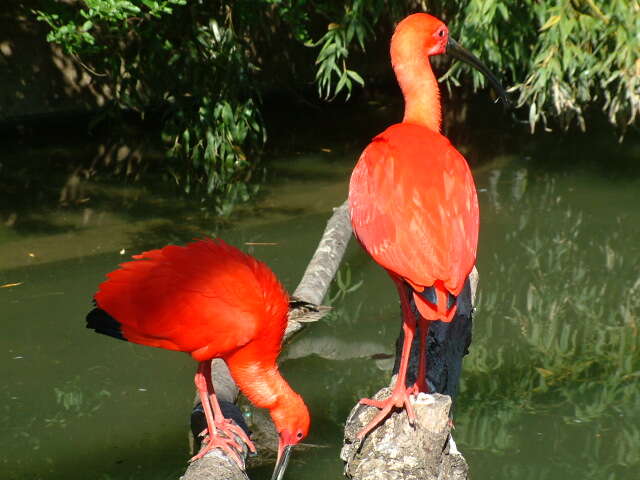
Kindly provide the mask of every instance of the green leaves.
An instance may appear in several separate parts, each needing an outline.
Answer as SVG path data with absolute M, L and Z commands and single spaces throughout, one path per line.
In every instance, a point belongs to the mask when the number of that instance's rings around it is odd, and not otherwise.
M 77 11 L 69 8 L 60 13 L 47 12 L 38 10 L 34 11 L 38 20 L 45 22 L 52 28 L 46 39 L 50 42 L 60 44 L 67 52 L 73 54 L 94 53 L 104 47 L 95 48 L 99 43 L 92 32 L 94 26 L 99 25 L 112 33 L 118 34 L 122 28 L 126 28 L 129 23 L 135 20 L 140 21 L 146 16 L 159 17 L 164 14 L 172 14 L 174 6 L 186 5 L 186 0 L 87 0 L 83 0 L 84 7 Z
M 504 78 L 514 83 L 511 90 L 517 94 L 517 105 L 526 109 L 532 130 L 539 124 L 559 123 L 566 127 L 576 123 L 582 129 L 586 128 L 585 110 L 594 104 L 604 111 L 611 123 L 623 129 L 635 122 L 640 112 L 640 21 L 640 2 L 636 0 L 614 0 L 607 2 L 596 2 L 592 0 L 525 0 L 518 2 L 503 0 L 448 1 L 429 2 L 429 13 L 446 19 L 453 36 Z M 362 78 L 348 65 L 349 55 L 372 41 L 375 32 L 382 29 L 378 19 L 385 19 L 390 26 L 411 11 L 412 2 L 365 2 L 353 1 L 346 4 L 341 21 L 330 25 L 328 31 L 316 42 L 309 42 L 309 46 L 320 47 L 317 59 L 316 83 L 322 98 L 333 98 L 341 92 L 351 93 L 353 80 L 362 85 Z M 455 85 L 463 84 L 471 76 L 473 89 L 484 88 L 485 80 L 481 74 L 460 64 L 454 64 L 442 79 Z M 340 19 L 340 13 L 335 11 L 333 18 Z
M 145 113 L 151 108 L 162 111 L 162 137 L 171 145 L 167 163 L 172 175 L 186 191 L 207 193 L 216 205 L 227 204 L 223 198 L 244 199 L 255 189 L 248 186 L 258 170 L 256 159 L 266 138 L 259 110 L 259 90 L 272 80 L 264 78 L 265 73 L 283 75 L 280 86 L 295 81 L 307 83 L 304 55 L 295 51 L 296 44 L 316 49 L 315 80 L 319 95 L 324 99 L 349 98 L 356 87 L 365 85 L 363 55 L 376 36 L 386 45 L 394 24 L 416 8 L 414 1 L 350 0 L 343 2 L 312 2 L 308 0 L 251 0 L 191 2 L 184 0 L 89 0 L 74 2 L 48 2 L 47 9 L 35 12 L 36 17 L 50 26 L 49 41 L 57 43 L 85 69 L 108 83 L 116 107 Z M 585 113 L 592 104 L 601 107 L 612 123 L 622 128 L 635 122 L 640 112 L 640 0 L 612 0 L 606 3 L 589 0 L 464 0 L 428 2 L 431 13 L 447 20 L 453 37 L 476 54 L 509 84 L 532 128 L 557 121 L 565 126 L 576 124 L 586 129 Z M 483 75 L 455 63 L 442 79 L 455 85 L 469 84 L 476 90 L 485 86 Z M 280 48 L 283 59 L 272 59 L 268 56 Z M 388 65 L 386 57 L 375 62 Z
M 541 32 L 547 30 L 555 25 L 561 20 L 561 16 L 559 15 L 552 15 L 544 24 L 539 30 Z
M 518 104 L 522 106 L 528 104 L 530 115 L 529 120 L 532 130 L 541 120 L 545 126 L 552 117 L 558 118 L 563 125 L 578 124 L 582 129 L 586 128 L 585 108 L 593 104 L 599 105 L 607 115 L 611 123 L 622 128 L 634 122 L 640 110 L 640 80 L 633 74 L 635 64 L 640 58 L 640 38 L 630 32 L 640 31 L 640 15 L 631 13 L 634 8 L 637 13 L 640 6 L 637 1 L 629 2 L 618 0 L 602 3 L 601 8 L 589 1 L 565 0 L 555 4 L 544 2 L 532 4 L 531 11 L 540 25 L 539 35 L 531 45 L 532 51 L 529 63 L 523 65 L 524 80 L 514 86 L 519 95 Z M 609 19 L 617 19 L 614 25 Z
M 213 201 L 213 205 L 218 213 L 224 215 L 229 214 L 236 203 L 247 201 L 257 188 L 252 179 L 259 165 L 258 158 L 260 150 L 266 139 L 266 134 L 257 103 L 248 93 L 254 92 L 248 72 L 251 65 L 241 42 L 230 25 L 211 20 L 206 25 L 199 28 L 195 40 L 198 47 L 193 52 L 195 58 L 186 61 L 192 70 L 189 77 L 204 82 L 198 85 L 201 94 L 176 98 L 177 108 L 169 123 L 170 129 L 175 139 L 169 153 L 170 160 L 178 164 L 186 162 L 187 166 L 185 174 L 173 177 L 188 192 L 203 190 Z M 180 57 L 175 63 L 185 62 L 186 58 Z
M 359 289 L 363 285 L 363 280 L 356 282 L 352 279 L 352 272 L 349 264 L 344 264 L 346 265 L 337 272 L 334 283 L 332 285 L 332 290 L 326 301 L 327 305 L 331 306 L 342 301 L 351 293 Z
M 348 50 L 346 46 L 349 41 L 346 29 L 337 24 L 330 24 L 327 33 L 317 42 L 309 45 L 314 46 L 322 45 L 321 49 L 316 60 L 317 69 L 315 78 L 318 85 L 318 92 L 321 97 L 327 99 L 334 98 L 341 92 L 346 89 L 347 99 L 350 97 L 354 81 L 363 87 L 364 81 L 360 75 L 356 72 L 347 68 L 346 63 L 346 59 L 348 55 Z
M 366 2 L 359 0 L 346 4 L 341 23 L 330 23 L 327 28 L 327 32 L 316 42 L 306 42 L 308 47 L 321 47 L 316 60 L 317 68 L 315 78 L 320 97 L 327 99 L 332 99 L 342 92 L 346 92 L 346 100 L 351 96 L 354 82 L 364 87 L 364 80 L 360 74 L 347 67 L 347 59 L 351 49 L 355 46 L 364 51 L 366 40 L 373 34 L 371 20 L 375 20 L 380 12 L 383 2 L 378 1 Z
M 185 179 L 192 180 L 185 182 L 185 190 L 190 191 L 194 185 L 193 180 L 202 185 L 208 194 L 215 194 L 213 198 L 219 198 L 215 205 L 219 214 L 229 214 L 235 202 L 246 201 L 254 190 L 248 183 L 257 164 L 256 160 L 251 160 L 245 151 L 259 146 L 265 141 L 265 134 L 257 108 L 252 100 L 233 105 L 225 99 L 215 103 L 204 102 L 198 110 L 197 115 L 180 134 L 170 151 L 170 156 L 176 160 L 184 158 L 190 161 L 189 176 L 176 178 L 177 183 Z M 202 172 L 201 180 L 196 180 L 201 176 L 197 173 Z
M 78 57 L 91 73 L 100 72 L 108 80 L 114 96 L 114 107 L 146 112 L 151 106 L 162 110 L 162 138 L 169 145 L 166 165 L 171 178 L 187 193 L 207 196 L 209 207 L 219 213 L 228 214 L 235 203 L 247 200 L 257 189 L 254 178 L 259 170 L 259 155 L 266 136 L 257 101 L 258 93 L 253 82 L 252 72 L 255 68 L 251 56 L 250 36 L 238 36 L 236 30 L 243 32 L 252 25 L 233 23 L 229 5 L 222 2 L 211 2 L 204 6 L 188 8 L 186 0 L 87 0 L 75 7 L 61 6 L 55 11 L 38 13 L 39 18 L 51 26 L 50 41 L 59 43 L 66 51 Z

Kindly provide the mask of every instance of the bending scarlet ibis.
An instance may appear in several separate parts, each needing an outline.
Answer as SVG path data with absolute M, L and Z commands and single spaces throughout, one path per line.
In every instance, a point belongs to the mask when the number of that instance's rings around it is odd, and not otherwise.
M 240 389 L 255 406 L 269 410 L 279 435 L 278 458 L 273 478 L 280 479 L 284 473 L 292 446 L 300 442 L 308 434 L 310 419 L 308 410 L 303 400 L 289 385 L 280 374 L 276 363 L 287 322 L 288 298 L 273 272 L 263 263 L 220 240 L 200 240 L 184 246 L 168 246 L 133 256 L 135 260 L 123 264 L 101 284 L 95 296 L 96 307 L 87 315 L 87 327 L 103 334 L 136 343 L 189 353 L 199 363 L 195 383 L 205 412 L 209 435 L 206 445 L 192 460 L 200 458 L 212 449 L 221 448 L 242 464 L 237 452 L 242 448 L 233 440 L 235 435 L 243 439 L 251 450 L 255 451 L 253 444 L 242 430 L 223 417 L 211 383 L 210 363 L 213 358 L 223 358 Z M 226 438 L 216 435 L 217 430 L 223 432 Z
M 382 402 L 362 398 L 361 403 L 378 407 L 381 411 L 358 435 L 362 438 L 382 421 L 393 408 L 405 408 L 412 424 L 416 419 L 408 395 L 429 391 L 426 371 L 427 335 L 430 323 L 437 321 L 450 324 L 456 313 L 459 295 L 475 263 L 479 224 L 478 201 L 473 179 L 465 159 L 440 132 L 441 110 L 438 85 L 428 59 L 432 55 L 447 53 L 471 64 L 485 74 L 506 100 L 506 94 L 495 77 L 471 54 L 449 37 L 447 25 L 431 15 L 420 13 L 411 15 L 398 24 L 391 42 L 391 61 L 405 100 L 405 111 L 403 121 L 390 127 L 372 140 L 363 152 L 351 176 L 349 195 L 350 212 L 354 233 L 367 252 L 389 273 L 400 295 L 404 338 L 397 380 L 391 396 Z M 420 360 L 416 384 L 407 387 L 407 368 L 416 326 L 420 326 Z M 460 368 L 452 367 L 445 384 L 433 385 L 435 391 L 455 392 Z M 450 350 L 460 351 L 460 361 L 466 346 Z

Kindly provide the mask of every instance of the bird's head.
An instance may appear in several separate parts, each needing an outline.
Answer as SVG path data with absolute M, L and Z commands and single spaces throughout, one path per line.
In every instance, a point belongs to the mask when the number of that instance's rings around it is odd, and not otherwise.
M 447 25 L 435 17 L 425 13 L 417 13 L 408 16 L 397 25 L 392 39 L 391 48 L 392 62 L 394 66 L 415 61 L 427 61 L 427 57 L 442 54 L 447 54 L 472 66 L 482 73 L 491 83 L 504 103 L 508 106 L 509 102 L 506 93 L 499 80 L 477 57 L 463 47 L 450 37 Z
M 274 408 L 270 412 L 279 436 L 278 455 L 272 478 L 271 480 L 281 480 L 284 475 L 290 456 L 292 447 L 302 441 L 308 434 L 310 423 L 310 417 L 308 409 L 301 396 L 293 391 L 281 400 L 278 405 Z

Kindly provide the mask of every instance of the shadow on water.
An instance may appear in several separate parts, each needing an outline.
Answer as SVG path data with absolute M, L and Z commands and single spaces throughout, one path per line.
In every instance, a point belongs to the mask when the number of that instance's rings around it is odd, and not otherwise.
M 106 273 L 134 252 L 216 233 L 269 263 L 289 290 L 297 284 L 331 211 L 346 195 L 349 172 L 368 137 L 322 143 L 316 129 L 273 150 L 269 178 L 256 205 L 244 207 L 230 220 L 220 223 L 199 200 L 184 199 L 158 181 L 124 184 L 102 176 L 80 181 L 73 195 L 60 205 L 60 193 L 74 169 L 34 176 L 24 188 L 17 183 L 32 175 L 23 170 L 6 170 L 8 164 L 46 164 L 51 146 L 38 151 L 16 148 L 3 157 L 0 183 L 8 188 L 0 208 L 0 284 L 23 284 L 0 289 L 4 335 L 0 339 L 0 372 L 7 381 L 0 386 L 1 478 L 86 479 L 177 478 L 187 457 L 186 435 L 195 364 L 185 356 L 95 336 L 82 327 L 92 294 Z M 504 150 L 470 144 L 465 150 L 474 164 L 482 217 L 479 265 L 481 280 L 473 344 L 465 365 L 454 434 L 476 478 L 556 480 L 591 478 L 635 479 L 640 465 L 640 299 L 640 196 L 640 139 L 630 133 L 622 144 L 604 130 L 593 133 L 558 135 L 499 132 Z M 399 305 L 390 280 L 353 243 L 348 252 L 342 278 L 344 288 L 364 280 L 363 286 L 342 296 L 334 284 L 335 307 L 330 317 L 301 334 L 284 352 L 282 370 L 309 403 L 314 421 L 309 443 L 321 445 L 310 457 L 293 457 L 290 478 L 341 478 L 339 451 L 343 421 L 358 398 L 369 395 L 387 381 L 398 328 Z M 77 155 L 90 162 L 98 148 L 94 145 L 54 154 L 58 160 Z M 267 469 L 251 473 L 254 479 L 269 478 Z

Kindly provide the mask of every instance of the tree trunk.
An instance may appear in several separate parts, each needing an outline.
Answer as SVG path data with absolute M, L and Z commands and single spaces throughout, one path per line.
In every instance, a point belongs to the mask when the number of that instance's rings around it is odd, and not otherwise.
M 431 395 L 421 393 L 412 401 L 417 419 L 415 428 L 409 424 L 405 410 L 395 411 L 377 428 L 370 432 L 363 441 L 357 439 L 356 435 L 379 412 L 378 408 L 356 404 L 347 420 L 345 430 L 345 438 L 341 456 L 345 464 L 345 474 L 347 478 L 361 480 L 467 480 L 468 468 L 465 460 L 455 447 L 450 435 L 451 425 L 449 418 L 451 397 L 439 394 Z M 383 400 L 391 394 L 391 388 L 385 387 L 373 397 L 377 400 Z

